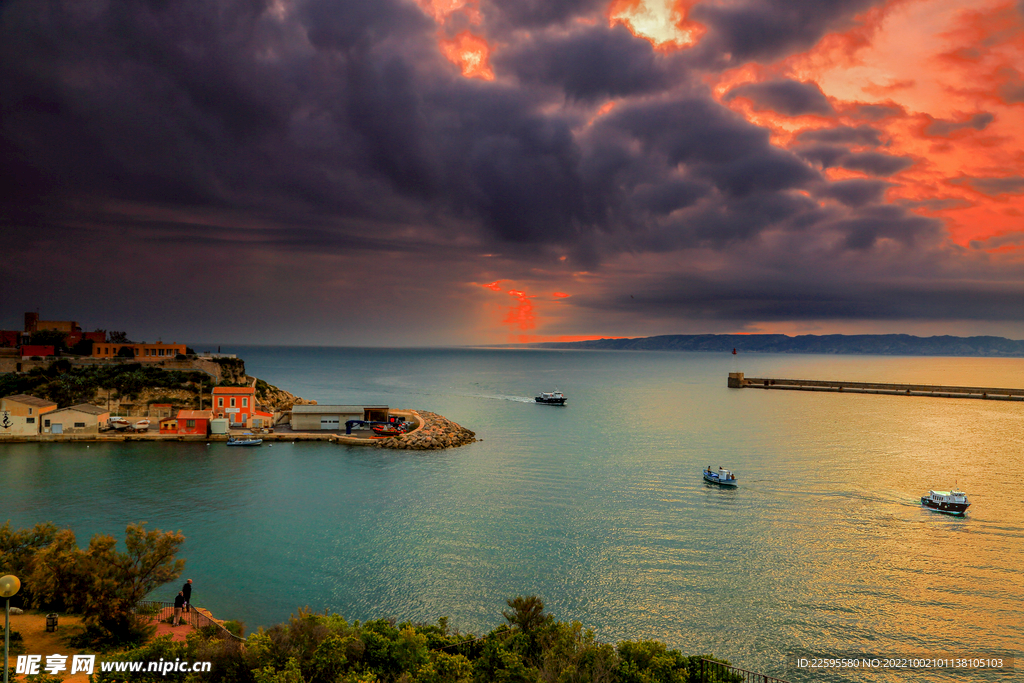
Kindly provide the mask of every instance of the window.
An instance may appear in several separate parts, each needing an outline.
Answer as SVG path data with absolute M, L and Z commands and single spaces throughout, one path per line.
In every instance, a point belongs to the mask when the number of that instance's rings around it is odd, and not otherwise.
M 233 397 L 231 397 L 230 400 L 230 405 L 231 407 L 235 407 L 236 403 L 236 399 Z
M 35 422 L 35 418 L 33 417 L 29 417 L 27 418 L 26 419 L 26 424 L 34 424 Z
M 222 407 L 224 406 L 223 397 L 219 397 L 218 400 L 218 407 Z
M 28 409 L 28 414 L 31 415 L 33 414 L 33 409 L 31 408 Z
M 77 422 L 73 424 L 75 428 L 85 428 L 86 424 L 83 422 Z
M 48 427 L 47 428 L 51 426 L 50 420 L 49 419 L 45 419 L 47 420 L 44 420 L 44 427 Z
M 242 400 L 242 407 L 247 407 L 247 397 L 243 397 Z
M 196 420 L 192 419 L 188 419 L 187 421 L 186 419 L 186 427 L 189 428 L 195 428 L 196 424 Z
M 159 349 L 159 356 L 164 356 L 164 349 Z

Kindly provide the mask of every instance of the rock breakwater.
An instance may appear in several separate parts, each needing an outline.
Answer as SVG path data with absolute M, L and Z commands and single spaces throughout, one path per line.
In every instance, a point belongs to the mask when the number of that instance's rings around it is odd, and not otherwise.
M 430 450 L 443 449 L 462 446 L 476 441 L 474 432 L 436 413 L 425 411 L 416 411 L 424 426 L 406 435 L 377 440 L 374 445 L 378 448 L 417 450 Z

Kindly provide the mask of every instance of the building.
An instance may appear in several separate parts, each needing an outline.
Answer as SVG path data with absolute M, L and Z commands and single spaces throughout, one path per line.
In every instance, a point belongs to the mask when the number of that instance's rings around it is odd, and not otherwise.
M 167 417 L 159 420 L 159 434 L 178 434 L 178 421 L 176 417 Z
M 5 397 L 0 400 L 0 436 L 27 436 L 40 434 L 41 420 L 42 416 L 57 409 L 57 404 L 51 401 L 23 394 Z
M 180 410 L 177 417 L 177 434 L 182 435 L 201 435 L 206 436 L 209 432 L 209 423 L 213 416 L 212 411 L 208 410 Z M 161 433 L 163 433 L 164 424 L 161 420 Z
M 130 349 L 137 361 L 156 361 L 173 359 L 179 354 L 184 355 L 187 351 L 187 345 L 174 343 L 169 344 L 161 343 L 116 343 L 105 342 L 93 344 L 92 357 L 108 359 L 121 357 L 122 349 Z
M 169 418 L 173 416 L 173 404 L 166 403 L 149 403 L 148 417 L 153 418 Z
M 100 425 L 108 422 L 110 417 L 109 410 L 90 404 L 80 404 L 70 407 L 56 410 L 45 414 L 43 418 L 42 433 L 57 434 L 98 434 Z
M 260 428 L 273 426 L 273 414 L 261 410 L 256 399 L 254 387 L 215 387 L 212 392 L 213 403 L 212 408 L 216 417 L 228 419 L 232 428 Z
M 76 321 L 49 321 L 39 320 L 39 314 L 31 311 L 24 314 L 25 327 L 24 332 L 28 334 L 41 331 L 59 331 L 68 334 L 76 332 L 81 332 L 81 328 Z
M 32 357 L 40 357 L 44 358 L 55 354 L 55 347 L 52 345 L 22 345 L 20 348 L 20 355 L 23 360 Z
M 292 407 L 291 427 L 292 431 L 317 431 L 324 430 L 337 431 L 345 428 L 345 423 L 349 420 L 375 421 L 386 422 L 389 416 L 389 407 L 385 405 L 364 406 L 352 405 L 296 405 Z

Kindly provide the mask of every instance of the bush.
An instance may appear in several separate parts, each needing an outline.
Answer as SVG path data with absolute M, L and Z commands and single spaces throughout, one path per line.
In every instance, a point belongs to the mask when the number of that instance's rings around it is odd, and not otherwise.
M 244 623 L 237 620 L 230 620 L 223 624 L 224 628 L 234 635 L 240 637 L 244 637 Z

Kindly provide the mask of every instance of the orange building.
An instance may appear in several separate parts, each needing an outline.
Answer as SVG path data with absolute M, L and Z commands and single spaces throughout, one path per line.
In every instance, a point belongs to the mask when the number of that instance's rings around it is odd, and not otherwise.
M 176 417 L 168 417 L 159 420 L 159 434 L 178 434 L 178 421 Z
M 257 428 L 272 426 L 273 415 L 260 410 L 255 397 L 255 387 L 215 387 L 212 392 L 213 398 L 213 412 L 217 418 L 228 418 L 230 426 L 235 427 Z
M 209 423 L 212 418 L 212 411 L 208 410 L 180 410 L 177 417 L 177 434 L 200 435 L 206 436 L 209 432 Z
M 142 361 L 156 361 L 172 359 L 179 354 L 185 354 L 187 349 L 186 345 L 174 343 L 169 344 L 161 343 L 93 343 L 92 358 L 118 358 L 122 348 L 127 348 L 133 351 L 135 360 Z

